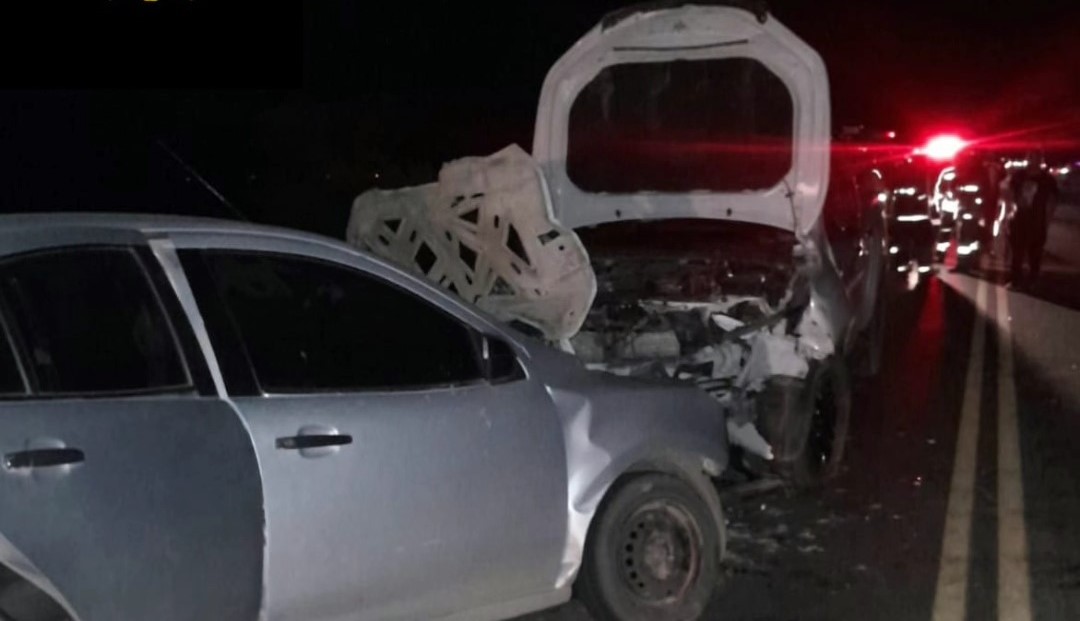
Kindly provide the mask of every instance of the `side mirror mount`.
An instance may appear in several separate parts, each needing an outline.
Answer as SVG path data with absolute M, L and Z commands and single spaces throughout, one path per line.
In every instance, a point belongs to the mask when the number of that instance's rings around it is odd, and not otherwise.
M 505 383 L 525 379 L 525 374 L 516 354 L 511 346 L 499 337 L 481 334 L 481 344 L 480 351 L 481 361 L 486 379 L 493 384 Z

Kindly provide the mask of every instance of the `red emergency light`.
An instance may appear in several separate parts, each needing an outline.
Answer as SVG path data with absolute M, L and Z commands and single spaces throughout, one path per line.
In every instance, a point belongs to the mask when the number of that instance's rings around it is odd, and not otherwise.
M 946 161 L 954 159 L 958 153 L 967 146 L 967 142 L 956 135 L 948 134 L 933 137 L 927 143 L 919 152 L 936 161 Z

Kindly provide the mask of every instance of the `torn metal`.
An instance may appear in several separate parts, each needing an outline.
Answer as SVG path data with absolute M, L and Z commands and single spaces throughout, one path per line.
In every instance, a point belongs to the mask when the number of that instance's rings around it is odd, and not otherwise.
M 756 413 L 754 399 L 769 378 L 778 376 L 802 379 L 808 375 L 811 360 L 823 360 L 833 353 L 833 343 L 827 321 L 818 306 L 799 293 L 805 276 L 797 269 L 790 272 L 790 282 L 781 300 L 771 304 L 765 295 L 728 295 L 723 284 L 699 294 L 678 285 L 685 280 L 686 270 L 663 270 L 656 272 L 656 280 L 632 260 L 611 259 L 600 274 L 601 291 L 580 332 L 570 340 L 575 353 L 594 369 L 627 376 L 668 378 L 695 383 L 717 401 L 727 420 L 730 440 L 754 454 L 771 460 L 772 450 L 753 425 Z M 667 291 L 664 298 L 639 298 L 638 290 Z M 718 280 L 722 281 L 727 274 L 721 269 Z

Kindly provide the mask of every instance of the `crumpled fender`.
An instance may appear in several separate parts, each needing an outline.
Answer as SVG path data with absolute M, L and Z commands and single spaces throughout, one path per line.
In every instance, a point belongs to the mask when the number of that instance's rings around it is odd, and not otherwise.
M 709 476 L 718 475 L 728 463 L 728 442 L 726 424 L 719 405 L 698 388 L 670 382 L 622 378 L 599 372 L 587 376 L 588 387 L 566 374 L 566 382 L 550 381 L 548 391 L 564 424 L 568 480 L 567 535 L 556 587 L 560 588 L 572 582 L 580 566 L 590 523 L 607 490 L 621 476 L 644 464 L 683 474 L 697 487 Z M 715 510 L 719 516 L 719 506 L 716 502 Z

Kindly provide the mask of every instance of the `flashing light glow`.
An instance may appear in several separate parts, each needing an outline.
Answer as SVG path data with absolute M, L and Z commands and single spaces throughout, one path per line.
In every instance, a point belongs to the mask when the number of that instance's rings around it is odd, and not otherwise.
M 932 270 L 930 266 L 921 266 L 918 268 L 918 272 L 923 274 L 928 273 Z
M 1028 160 L 1010 160 L 1005 163 L 1005 168 L 1024 168 L 1028 166 Z
M 964 185 L 959 187 L 959 191 L 965 193 L 975 193 L 979 191 L 979 186 L 975 184 Z
M 1065 175 L 1069 174 L 1071 170 L 1069 166 L 1066 166 L 1062 167 L 1057 171 L 1059 175 Z
M 891 140 L 896 138 L 898 134 L 894 131 L 888 131 L 886 134 L 887 138 Z
M 961 216 L 963 220 L 972 220 L 974 216 L 970 213 L 965 212 Z
M 877 194 L 877 201 L 883 203 L 888 201 L 888 194 L 884 192 L 882 192 Z
M 944 135 L 936 136 L 929 140 L 922 151 L 931 159 L 939 161 L 944 161 L 951 160 L 962 150 L 967 146 L 967 142 L 955 135 L 948 134 Z
M 922 221 L 929 220 L 929 215 L 923 214 L 912 214 L 908 215 L 898 215 L 896 218 L 897 221 L 904 222 L 909 222 Z
M 902 273 L 907 271 L 908 269 L 908 265 L 904 264 L 906 265 L 900 265 L 896 267 L 897 272 L 901 272 Z
M 945 241 L 947 242 L 941 242 L 937 243 L 936 248 L 938 252 L 946 252 L 949 248 L 951 242 Z
M 950 170 L 946 172 L 941 176 L 944 181 L 951 181 L 955 179 L 956 175 L 955 171 Z
M 894 245 L 889 248 L 889 254 L 894 255 L 898 254 L 899 250 L 899 247 Z
M 959 210 L 959 201 L 955 199 L 943 199 L 941 209 L 944 211 L 955 215 Z
M 957 246 L 957 253 L 962 256 L 967 256 L 978 250 L 979 246 L 979 242 L 973 242 L 965 246 Z
M 904 187 L 902 188 L 898 188 L 894 190 L 894 193 L 899 195 L 914 196 L 917 190 L 915 187 Z
M 983 204 L 983 200 L 981 197 L 977 197 L 974 202 L 975 202 L 976 205 L 980 205 Z

